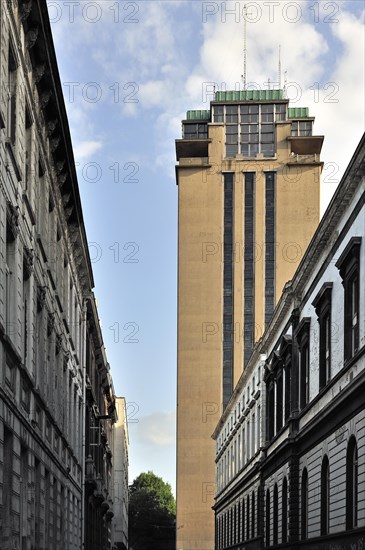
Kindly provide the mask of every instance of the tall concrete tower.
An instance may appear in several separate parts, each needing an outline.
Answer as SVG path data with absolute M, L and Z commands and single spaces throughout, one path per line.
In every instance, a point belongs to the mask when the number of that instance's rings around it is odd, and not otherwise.
M 176 140 L 178 199 L 179 203 L 178 270 L 177 477 L 177 550 L 214 550 L 214 515 L 211 508 L 214 504 L 215 484 L 214 444 L 211 435 L 256 342 L 260 337 L 286 282 L 292 277 L 319 222 L 319 189 L 322 164 L 319 158 L 324 136 L 312 136 L 313 119 L 306 108 L 291 108 L 282 90 L 216 92 L 209 110 L 188 111 L 186 119 L 182 121 L 183 138 Z

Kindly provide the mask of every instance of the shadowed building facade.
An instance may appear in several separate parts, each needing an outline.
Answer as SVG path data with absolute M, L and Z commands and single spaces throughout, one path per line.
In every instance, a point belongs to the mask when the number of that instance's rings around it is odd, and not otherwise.
M 306 108 L 290 108 L 282 90 L 217 92 L 209 110 L 189 111 L 183 123 L 183 138 L 176 141 L 177 166 L 176 173 L 179 201 L 178 274 L 177 504 L 177 550 L 206 550 L 214 548 L 214 515 L 211 509 L 215 490 L 214 445 L 211 435 L 252 352 L 254 344 L 262 335 L 286 282 L 291 279 L 319 222 L 319 185 L 322 166 L 320 153 L 324 137 L 312 135 L 313 119 Z
M 364 135 L 336 191 L 292 280 L 287 283 L 267 329 L 254 351 L 213 434 L 216 446 L 216 550 L 256 550 L 267 548 L 298 550 L 322 550 L 363 548 L 365 539 L 365 281 L 363 270 L 365 266 L 364 232 L 365 227 L 365 139 Z
M 118 442 L 118 434 L 114 429 L 117 416 L 114 391 L 93 292 L 94 281 L 85 230 L 70 134 L 48 16 L 46 0 L 8 0 L 0 2 L 0 426 L 0 549 L 111 550 L 114 486 L 127 495 L 125 479 L 119 481 L 114 465 L 113 444 Z M 124 455 L 117 458 L 128 468 Z

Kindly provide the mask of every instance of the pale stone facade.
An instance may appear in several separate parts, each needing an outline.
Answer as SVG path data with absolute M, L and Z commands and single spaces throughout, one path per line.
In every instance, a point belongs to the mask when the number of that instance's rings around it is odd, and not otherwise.
M 365 541 L 365 281 L 363 270 L 365 265 L 365 135 L 360 143 L 297 271 L 285 288 L 269 326 L 256 348 L 215 431 L 217 488 L 215 509 L 216 521 L 215 549 L 304 548 L 325 550 L 335 548 L 361 548 Z
M 306 108 L 291 109 L 281 89 L 257 92 L 218 92 L 208 111 L 189 111 L 183 123 L 183 139 L 176 141 L 178 198 L 179 204 L 178 281 L 177 456 L 177 550 L 211 550 L 214 546 L 214 515 L 212 511 L 215 489 L 214 448 L 211 435 L 249 358 L 255 342 L 261 337 L 285 284 L 293 275 L 318 224 L 319 218 L 319 183 L 322 166 L 320 155 L 323 137 L 312 135 L 313 119 Z
M 116 397 L 116 404 L 118 419 L 114 431 L 114 442 L 113 453 L 114 459 L 113 463 L 114 475 L 114 500 L 113 537 L 113 541 L 115 549 L 120 550 L 126 550 L 128 547 L 128 456 L 128 449 L 129 443 L 126 402 L 124 397 Z

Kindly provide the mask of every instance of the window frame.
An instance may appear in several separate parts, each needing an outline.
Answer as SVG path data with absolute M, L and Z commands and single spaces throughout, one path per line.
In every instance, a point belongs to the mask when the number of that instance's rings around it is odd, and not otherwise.
M 321 466 L 321 484 L 320 507 L 320 520 L 321 525 L 320 528 L 321 536 L 329 535 L 329 527 L 330 505 L 330 475 L 329 460 L 327 455 L 324 455 Z
M 288 539 L 288 527 L 287 523 L 288 519 L 288 488 L 286 475 L 283 479 L 282 486 L 282 501 L 281 499 L 282 505 L 282 543 L 286 543 Z
M 309 378 L 310 370 L 310 329 L 311 317 L 304 317 L 299 324 L 295 332 L 295 336 L 298 344 L 299 358 L 299 391 L 300 409 L 303 409 L 310 402 L 310 376 Z
M 360 249 L 362 241 L 362 237 L 358 236 L 354 236 L 350 240 L 335 265 L 339 271 L 344 289 L 344 359 L 345 363 L 352 359 L 359 349 L 360 343 L 360 325 L 359 321 L 360 307 L 361 302 L 360 297 Z M 354 326 L 353 298 L 354 290 L 353 286 L 355 281 L 356 301 L 356 325 Z
M 354 529 L 358 527 L 358 508 L 359 504 L 358 499 L 358 451 L 357 442 L 355 436 L 351 436 L 347 445 L 346 460 L 346 530 Z
M 301 540 L 306 540 L 308 536 L 308 472 L 306 467 L 302 470 L 301 483 L 301 512 L 300 516 L 301 520 Z
M 322 286 L 316 297 L 312 303 L 315 309 L 318 320 L 319 328 L 319 388 L 320 390 L 325 387 L 331 378 L 331 345 L 332 333 L 331 329 L 332 307 L 332 294 L 333 282 L 325 282 Z

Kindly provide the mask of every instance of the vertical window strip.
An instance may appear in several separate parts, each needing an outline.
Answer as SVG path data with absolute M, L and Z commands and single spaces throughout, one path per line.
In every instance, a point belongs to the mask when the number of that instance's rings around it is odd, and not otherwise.
M 229 400 L 233 390 L 233 291 L 233 273 L 234 261 L 233 257 L 234 225 L 234 177 L 233 173 L 226 173 L 224 176 L 224 256 L 223 279 L 223 407 L 225 408 Z
M 276 238 L 275 229 L 275 172 L 266 172 L 265 175 L 265 326 L 267 326 L 274 310 L 275 296 L 275 242 Z
M 307 538 L 308 510 L 308 476 L 306 468 L 302 472 L 301 495 L 301 539 L 304 540 Z
M 254 345 L 254 329 L 255 325 L 254 308 L 255 297 L 254 290 L 254 284 L 255 274 L 254 267 L 255 257 L 254 242 L 255 234 L 254 230 L 255 210 L 255 175 L 252 171 L 244 174 L 245 181 L 244 184 L 245 185 L 244 236 L 244 365 L 246 365 L 252 353 Z

